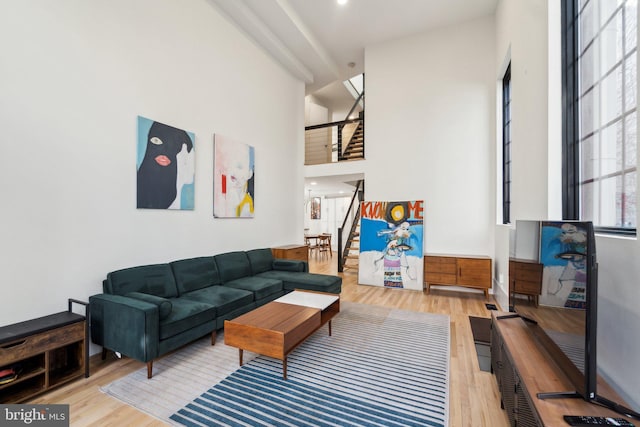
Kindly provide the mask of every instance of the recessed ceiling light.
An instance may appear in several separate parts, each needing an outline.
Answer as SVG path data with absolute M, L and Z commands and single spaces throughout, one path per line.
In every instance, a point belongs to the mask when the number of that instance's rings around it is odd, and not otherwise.
M 344 5 L 349 1 L 347 0 L 337 0 L 337 3 L 340 5 Z
M 317 185 L 317 182 L 310 182 L 310 185 Z

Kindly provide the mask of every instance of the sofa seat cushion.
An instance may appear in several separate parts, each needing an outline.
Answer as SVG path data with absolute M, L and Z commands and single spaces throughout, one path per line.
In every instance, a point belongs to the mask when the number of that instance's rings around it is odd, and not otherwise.
M 223 286 L 238 289 L 243 289 L 254 293 L 255 300 L 259 300 L 273 294 L 275 294 L 283 290 L 283 284 L 281 280 L 269 278 L 253 276 L 238 279 L 225 283 Z
M 297 289 L 301 289 L 325 292 L 334 293 L 340 293 L 341 289 L 342 279 L 337 276 L 308 273 L 272 270 L 256 275 L 259 277 L 281 280 L 283 283 L 284 290 L 289 291 Z
M 214 322 L 217 314 L 216 306 L 198 301 L 183 299 L 185 298 L 171 298 L 172 309 L 170 314 L 165 318 L 160 321 L 159 339 L 163 340 L 179 334 L 207 322 Z
M 252 304 L 254 300 L 254 296 L 252 292 L 246 290 L 233 288 L 224 286 L 212 286 L 204 288 L 184 294 L 181 298 L 203 302 L 215 306 L 217 312 L 217 316 L 221 317 L 232 311 L 246 306 Z

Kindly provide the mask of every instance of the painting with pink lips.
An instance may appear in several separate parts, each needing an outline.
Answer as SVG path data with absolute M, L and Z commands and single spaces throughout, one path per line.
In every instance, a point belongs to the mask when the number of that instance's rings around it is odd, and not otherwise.
M 194 134 L 138 115 L 137 162 L 137 207 L 147 209 L 163 209 L 194 210 L 194 172 L 195 161 Z
M 254 218 L 255 151 L 253 146 L 219 135 L 214 135 L 214 176 L 213 213 L 215 218 Z

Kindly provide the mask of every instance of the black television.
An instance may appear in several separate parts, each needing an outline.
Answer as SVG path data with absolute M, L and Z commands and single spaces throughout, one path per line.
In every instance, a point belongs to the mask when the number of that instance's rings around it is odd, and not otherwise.
M 597 394 L 597 327 L 598 271 L 596 252 L 596 242 L 593 224 L 589 221 L 525 221 L 517 220 L 510 244 L 510 259 L 540 264 L 543 272 L 539 295 L 533 299 L 516 294 L 510 285 L 509 298 L 510 309 L 527 322 L 533 334 L 571 381 L 575 390 L 551 390 L 537 395 L 541 399 L 575 397 L 604 406 L 629 417 L 640 419 L 640 414 Z

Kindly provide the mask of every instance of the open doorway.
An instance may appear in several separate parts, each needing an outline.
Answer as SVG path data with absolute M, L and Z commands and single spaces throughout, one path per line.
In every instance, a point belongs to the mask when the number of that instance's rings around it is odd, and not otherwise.
M 353 198 L 359 181 L 364 180 L 364 174 L 341 175 L 305 178 L 304 193 L 304 236 L 313 236 L 312 243 L 316 243 L 316 236 L 327 234 L 331 236 L 330 241 L 331 248 L 328 256 L 337 256 L 339 251 L 338 246 L 338 230 L 344 226 L 344 222 L 349 213 Z M 357 209 L 357 199 L 354 203 Z M 311 255 L 318 255 L 312 251 Z

